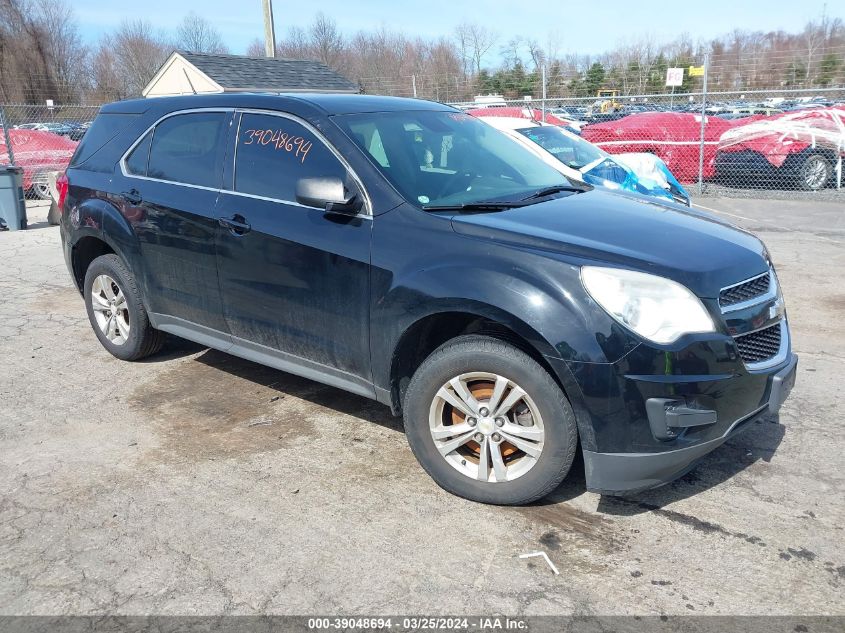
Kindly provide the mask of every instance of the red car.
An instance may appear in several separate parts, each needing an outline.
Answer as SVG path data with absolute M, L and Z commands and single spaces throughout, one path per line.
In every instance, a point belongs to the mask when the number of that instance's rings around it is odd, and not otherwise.
M 546 111 L 544 120 L 542 110 L 537 108 L 521 107 L 489 107 L 487 108 L 478 108 L 465 110 L 466 113 L 476 117 L 498 117 L 523 118 L 537 122 L 542 121 L 549 124 L 565 127 L 571 127 L 571 122 L 560 118 Z
M 43 131 L 24 129 L 9 129 L 8 133 L 12 146 L 15 164 L 23 168 L 23 184 L 25 191 L 31 192 L 38 198 L 49 199 L 50 195 L 46 174 L 51 171 L 64 171 L 67 167 L 78 143 L 66 137 Z M 0 127 L 0 163 L 10 163 L 9 156 L 6 145 L 6 135 Z
M 644 112 L 628 116 L 618 120 L 586 126 L 582 131 L 582 137 L 612 154 L 631 152 L 644 152 L 653 153 L 663 160 L 671 172 L 683 183 L 695 182 L 698 178 L 701 128 L 701 115 L 689 113 Z M 707 180 L 715 175 L 715 160 L 719 140 L 723 133 L 735 126 L 738 122 L 724 120 L 714 116 L 707 116 L 705 122 L 704 167 L 702 176 Z
M 719 142 L 716 163 L 717 174 L 723 180 L 749 184 L 761 182 L 773 182 L 783 187 L 810 190 L 819 190 L 835 184 L 841 176 L 841 163 L 845 156 L 845 107 L 802 109 L 753 120 L 745 119 L 743 123 L 723 134 Z

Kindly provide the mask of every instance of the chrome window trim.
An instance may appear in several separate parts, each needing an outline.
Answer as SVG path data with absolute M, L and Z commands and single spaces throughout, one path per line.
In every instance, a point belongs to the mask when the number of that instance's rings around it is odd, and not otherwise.
M 751 277 L 744 280 L 727 286 L 720 289 L 717 301 L 719 301 L 723 292 L 752 281 L 768 274 L 770 278 L 769 288 L 765 293 L 744 301 L 725 306 L 719 306 L 722 314 L 740 310 L 757 305 L 776 298 L 778 293 L 777 279 L 773 269 L 770 267 L 768 271 Z
M 364 196 L 365 207 L 366 213 L 359 213 L 352 217 L 364 218 L 372 220 L 372 204 L 369 195 L 360 178 L 346 160 L 320 132 L 309 123 L 300 118 L 290 114 L 272 110 L 225 107 L 208 107 L 206 108 L 193 108 L 173 111 L 162 116 L 145 129 L 123 154 L 119 162 L 120 169 L 123 176 L 127 178 L 170 184 L 196 189 L 279 203 L 311 210 L 320 210 L 319 208 L 303 205 L 295 201 L 261 196 L 227 189 L 220 187 L 210 187 L 188 183 L 132 174 L 127 171 L 126 160 L 132 152 L 155 127 L 163 121 L 174 116 L 193 113 L 210 112 L 265 114 L 288 119 L 300 124 L 311 132 L 341 163 L 348 171 Z M 235 140 L 235 150 L 232 156 L 233 186 L 235 181 L 235 172 L 237 153 L 237 143 L 241 121 L 239 117 Z
M 290 120 L 302 126 L 315 136 L 337 159 L 352 177 L 364 197 L 364 212 L 349 217 L 364 217 L 372 219 L 372 206 L 371 199 L 361 179 L 349 163 L 325 137 L 319 130 L 302 118 L 292 114 L 280 111 L 250 108 L 236 108 L 235 112 L 241 114 L 253 114 L 274 116 Z M 296 206 L 308 209 L 320 209 L 316 207 L 311 207 L 294 201 L 256 195 L 234 190 L 237 174 L 237 155 L 238 141 L 242 116 L 238 122 L 238 128 L 235 139 L 235 150 L 233 154 L 232 166 L 233 170 L 232 179 L 232 190 L 224 190 L 224 193 L 229 193 L 235 195 Z
M 138 138 L 134 141 L 121 157 L 119 164 L 121 172 L 124 177 L 155 182 L 170 184 L 197 189 L 215 192 L 219 192 L 223 189 L 216 187 L 210 187 L 182 182 L 137 175 L 129 173 L 126 167 L 126 160 L 132 152 L 155 127 L 168 118 L 185 114 L 211 112 L 217 112 L 232 113 L 236 109 L 229 107 L 208 107 L 206 108 L 194 108 L 174 111 L 163 115 L 142 132 Z M 148 154 L 147 168 L 148 168 L 149 156 Z M 150 153 L 152 148 L 152 142 L 151 140 Z
M 780 345 L 777 353 L 769 359 L 762 361 L 751 363 L 744 363 L 747 369 L 752 372 L 756 372 L 768 370 L 783 363 L 787 359 L 790 345 L 790 336 L 787 318 L 783 318 L 778 324 L 781 329 Z M 734 337 L 734 339 L 774 326 L 774 324 Z

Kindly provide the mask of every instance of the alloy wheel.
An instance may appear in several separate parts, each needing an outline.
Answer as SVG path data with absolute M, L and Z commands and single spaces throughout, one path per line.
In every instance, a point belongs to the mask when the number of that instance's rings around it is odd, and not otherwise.
M 93 282 L 91 292 L 91 304 L 97 324 L 102 332 L 110 342 L 116 345 L 123 345 L 129 337 L 130 331 L 130 320 L 128 306 L 123 291 L 112 277 L 103 274 L 96 277 Z
M 474 372 L 457 375 L 438 390 L 431 404 L 429 415 L 430 432 L 436 448 L 447 463 L 466 476 L 478 481 L 494 483 L 511 481 L 525 474 L 538 462 L 544 446 L 544 431 L 542 418 L 536 405 L 524 389 L 506 377 L 487 372 Z
M 807 189 L 816 190 L 823 188 L 827 181 L 829 176 L 828 171 L 828 165 L 824 158 L 817 156 L 813 156 L 806 163 L 804 171 L 804 179 Z

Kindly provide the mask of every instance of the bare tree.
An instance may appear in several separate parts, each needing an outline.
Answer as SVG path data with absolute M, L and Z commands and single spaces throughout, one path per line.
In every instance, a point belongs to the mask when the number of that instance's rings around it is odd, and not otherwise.
M 317 60 L 332 68 L 340 70 L 343 65 L 342 58 L 345 46 L 343 37 L 337 28 L 335 21 L 319 12 L 309 30 L 310 43 Z
M 458 25 L 455 30 L 456 37 L 459 42 L 464 42 L 465 49 L 465 53 L 472 62 L 473 70 L 476 74 L 480 73 L 482 69 L 482 65 L 486 56 L 498 40 L 498 35 L 493 31 L 476 23 L 469 22 L 465 22 Z
M 265 57 L 265 45 L 264 41 L 258 38 L 254 38 L 247 47 L 246 51 L 246 55 L 252 57 Z
M 5 99 L 11 98 L 32 101 L 41 101 L 47 98 L 65 102 L 79 99 L 82 93 L 86 71 L 86 50 L 81 41 L 72 11 L 63 0 L 0 0 L 0 88 Z
M 104 48 L 112 49 L 114 58 L 114 72 L 118 74 L 128 96 L 138 96 L 166 59 L 174 47 L 163 35 L 157 35 L 149 23 L 142 20 L 132 20 L 123 22 L 116 32 L 103 38 L 100 44 L 100 52 Z
M 208 20 L 191 11 L 183 19 L 177 29 L 176 36 L 176 42 L 178 47 L 189 52 L 200 53 L 226 54 L 230 51 L 223 41 L 220 33 Z

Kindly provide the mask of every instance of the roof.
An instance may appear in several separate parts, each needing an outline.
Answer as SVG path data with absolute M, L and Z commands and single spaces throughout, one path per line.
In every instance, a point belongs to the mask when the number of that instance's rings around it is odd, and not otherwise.
M 276 94 L 230 93 L 226 94 L 209 94 L 157 97 L 153 99 L 136 99 L 114 102 L 101 107 L 101 113 L 142 114 L 152 109 L 163 112 L 192 108 L 219 107 L 241 108 L 288 109 L 294 104 L 290 102 L 306 103 L 320 110 L 327 115 L 334 115 L 379 112 L 432 110 L 437 111 L 456 111 L 452 107 L 440 103 L 418 99 L 371 95 L 349 94 L 302 93 Z
M 499 130 L 517 130 L 540 126 L 540 124 L 525 118 L 509 117 L 483 116 L 473 115 Z
M 357 85 L 320 62 L 309 60 L 285 59 L 216 54 L 205 54 L 177 51 L 176 53 L 220 86 L 226 91 L 311 92 L 341 92 L 356 93 L 360 90 Z

